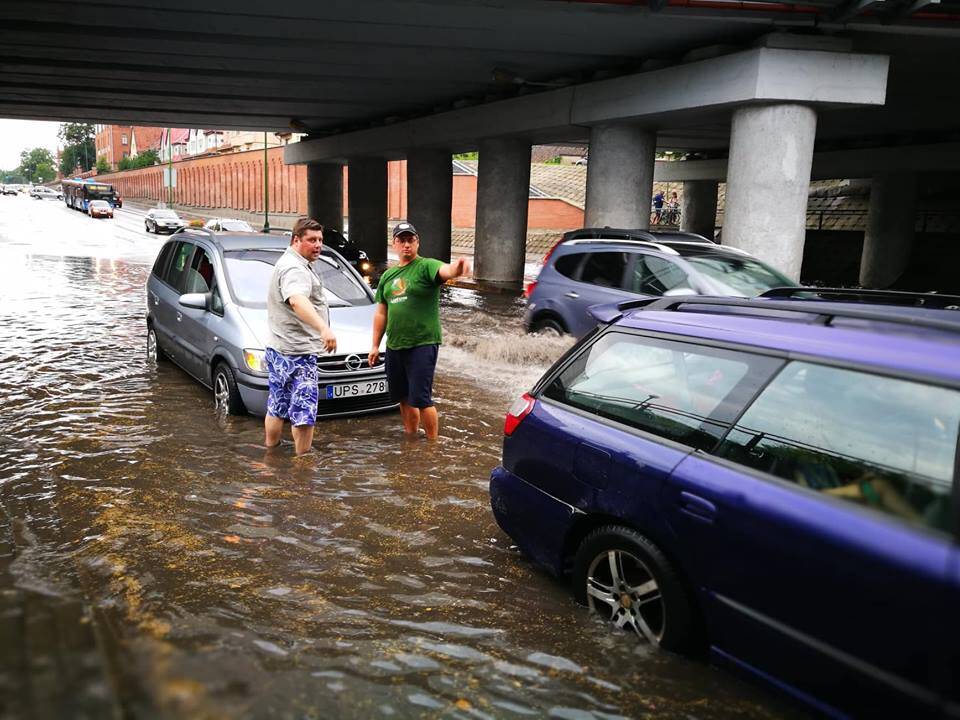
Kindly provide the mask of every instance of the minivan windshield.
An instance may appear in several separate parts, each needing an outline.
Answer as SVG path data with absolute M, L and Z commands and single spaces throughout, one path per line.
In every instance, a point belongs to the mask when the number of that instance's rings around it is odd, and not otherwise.
M 790 280 L 774 269 L 755 259 L 746 256 L 730 255 L 710 252 L 701 254 L 693 253 L 683 253 L 686 261 L 702 274 L 715 283 L 719 284 L 732 295 L 755 296 L 775 287 L 795 287 L 796 283 Z
M 265 307 L 268 286 L 275 264 L 283 252 L 279 249 L 273 250 L 260 249 L 250 250 L 224 251 L 225 269 L 232 293 L 239 304 L 254 307 Z M 373 304 L 367 289 L 338 259 L 328 255 L 322 255 L 312 266 L 320 278 L 329 307 L 363 306 Z

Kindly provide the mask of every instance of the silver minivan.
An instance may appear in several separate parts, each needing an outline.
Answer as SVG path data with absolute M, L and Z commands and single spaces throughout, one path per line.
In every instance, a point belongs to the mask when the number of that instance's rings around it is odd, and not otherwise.
M 153 361 L 169 359 L 207 387 L 213 388 L 216 409 L 232 414 L 265 415 L 268 392 L 265 351 L 268 335 L 266 301 L 268 284 L 276 261 L 289 244 L 289 236 L 242 233 L 219 233 L 193 228 L 174 234 L 161 248 L 147 283 L 147 356 Z M 336 354 L 319 357 L 319 416 L 328 417 L 376 412 L 397 407 L 390 399 L 382 358 L 372 369 L 367 363 L 375 305 L 373 293 L 357 272 L 335 251 L 326 247 L 313 267 L 322 281 L 330 310 L 330 322 L 339 342 Z

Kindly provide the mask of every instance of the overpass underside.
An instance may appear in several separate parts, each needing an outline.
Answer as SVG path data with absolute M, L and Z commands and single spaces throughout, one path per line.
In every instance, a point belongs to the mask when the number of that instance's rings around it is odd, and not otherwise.
M 341 225 L 342 165 L 348 165 L 350 234 L 375 260 L 385 255 L 387 159 L 408 158 L 408 218 L 420 228 L 424 253 L 447 258 L 450 249 L 451 153 L 479 150 L 475 272 L 480 279 L 513 284 L 522 276 L 531 144 L 580 143 L 590 147 L 585 222 L 593 226 L 647 227 L 653 178 L 683 180 L 684 228 L 712 234 L 718 181 L 727 182 L 723 242 L 748 250 L 798 278 L 810 177 L 873 178 L 873 191 L 861 272 L 864 284 L 883 286 L 897 277 L 909 255 L 915 191 L 924 173 L 955 174 L 960 140 L 960 4 L 955 0 L 813 0 L 807 3 L 680 0 L 619 0 L 607 3 L 570 0 L 372 0 L 362 3 L 313 3 L 302 0 L 267 9 L 252 0 L 208 0 L 200 7 L 187 0 L 104 0 L 88 6 L 57 0 L 11 0 L 1 4 L 0 116 L 45 119 L 306 132 L 308 140 L 287 147 L 286 162 L 308 164 L 310 212 L 328 225 Z M 662 151 L 676 152 L 683 161 L 656 164 Z

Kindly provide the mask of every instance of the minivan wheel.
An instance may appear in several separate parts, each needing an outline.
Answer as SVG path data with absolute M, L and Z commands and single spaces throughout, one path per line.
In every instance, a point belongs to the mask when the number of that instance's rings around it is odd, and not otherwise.
M 215 367 L 213 382 L 215 408 L 219 411 L 223 411 L 231 415 L 240 415 L 245 414 L 245 408 L 232 370 L 225 362 L 221 362 Z
M 159 344 L 155 329 L 151 326 L 148 327 L 146 348 L 147 354 L 147 358 L 149 362 L 156 363 L 165 358 L 165 354 Z
M 552 335 L 563 335 L 566 331 L 561 322 L 551 317 L 537 319 L 532 325 L 531 332 L 536 333 L 542 333 Z
M 676 651 L 686 651 L 693 648 L 697 633 L 696 615 L 686 591 L 671 563 L 651 541 L 636 531 L 620 526 L 604 526 L 590 533 L 583 541 L 575 557 L 573 573 L 574 590 L 577 601 L 588 606 L 590 610 L 610 620 L 616 627 L 626 630 L 654 646 Z

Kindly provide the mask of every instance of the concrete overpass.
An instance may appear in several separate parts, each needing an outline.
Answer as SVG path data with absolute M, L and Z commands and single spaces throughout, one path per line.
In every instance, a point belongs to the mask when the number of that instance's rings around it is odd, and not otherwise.
M 645 227 L 656 150 L 682 150 L 694 159 L 658 171 L 690 182 L 684 192 L 688 227 L 702 230 L 716 205 L 716 180 L 728 181 L 724 242 L 746 248 L 798 276 L 807 186 L 813 167 L 845 177 L 875 176 L 875 199 L 896 193 L 897 201 L 872 208 L 862 281 L 881 286 L 898 276 L 909 248 L 909 195 L 919 172 L 954 169 L 960 102 L 960 4 L 955 0 L 817 0 L 808 3 L 707 0 L 612 0 L 606 3 L 557 0 L 370 0 L 366 2 L 290 2 L 275 8 L 247 0 L 192 2 L 185 0 L 105 0 L 84 4 L 52 0 L 8 0 L 0 5 L 0 114 L 5 117 L 309 132 L 310 140 L 287 149 L 287 161 L 309 164 L 311 212 L 330 225 L 339 225 L 340 165 L 350 165 L 350 234 L 376 257 L 384 255 L 386 158 L 409 158 L 409 213 L 424 235 L 426 252 L 439 256 L 449 253 L 450 152 L 480 149 L 476 275 L 493 281 L 516 282 L 522 270 L 530 144 L 537 141 L 590 142 L 586 215 L 590 224 Z

